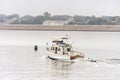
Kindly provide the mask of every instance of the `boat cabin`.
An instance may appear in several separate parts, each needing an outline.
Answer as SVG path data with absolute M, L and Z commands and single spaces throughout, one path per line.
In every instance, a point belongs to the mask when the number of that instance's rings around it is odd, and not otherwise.
M 52 41 L 52 42 L 50 46 L 47 44 L 47 53 L 49 58 L 52 59 L 56 60 L 57 59 L 64 59 L 71 60 L 79 58 L 82 59 L 84 58 L 84 54 L 83 54 L 80 52 L 74 51 L 72 47 L 72 44 L 68 43 L 70 42 L 68 38 L 68 36 L 64 36 L 66 37 L 56 38 L 55 37 Z
M 52 46 L 49 46 L 51 47 L 46 49 L 52 52 L 52 53 L 64 55 L 69 55 L 69 54 L 72 50 L 72 45 L 67 42 L 68 38 L 67 37 L 63 37 L 61 38 L 57 39 L 59 38 L 52 40 Z

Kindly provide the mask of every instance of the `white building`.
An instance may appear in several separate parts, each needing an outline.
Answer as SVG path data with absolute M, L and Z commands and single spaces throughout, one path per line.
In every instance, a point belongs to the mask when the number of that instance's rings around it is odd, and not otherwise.
M 69 22 L 67 21 L 61 21 L 57 20 L 53 21 L 51 20 L 47 20 L 43 22 L 43 25 L 54 26 L 58 26 L 56 25 L 61 26 L 65 25 Z

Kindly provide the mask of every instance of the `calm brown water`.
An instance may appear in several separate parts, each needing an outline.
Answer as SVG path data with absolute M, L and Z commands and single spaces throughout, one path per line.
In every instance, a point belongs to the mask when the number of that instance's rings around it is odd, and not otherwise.
M 73 32 L 67 31 L 18 31 L 10 31 L 4 30 L 6 31 L 0 31 L 0 38 L 1 36 L 0 43 L 0 80 L 120 80 L 119 73 L 120 75 L 120 48 L 119 50 L 120 44 L 120 33 L 118 32 L 79 32 L 71 31 Z M 80 51 L 84 53 L 86 57 L 90 57 L 96 59 L 97 63 L 92 62 L 75 60 L 76 61 L 65 61 L 53 60 L 46 58 L 45 47 L 46 42 L 50 42 L 51 38 L 55 36 L 62 36 L 64 35 L 67 34 L 71 35 L 72 40 L 74 41 L 73 44 L 75 50 Z M 38 50 L 36 53 L 33 49 L 36 44 L 39 46 Z

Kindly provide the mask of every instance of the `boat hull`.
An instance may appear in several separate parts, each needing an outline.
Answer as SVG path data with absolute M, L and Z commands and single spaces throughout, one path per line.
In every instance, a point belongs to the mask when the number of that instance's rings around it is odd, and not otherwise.
M 55 60 L 70 60 L 70 56 L 68 55 L 55 54 L 51 52 L 47 51 L 47 54 L 48 58 Z
M 73 60 L 79 58 L 79 59 L 83 59 L 85 57 L 82 55 L 77 55 L 79 54 L 73 55 L 67 55 L 57 54 L 47 51 L 47 54 L 48 58 L 55 60 Z

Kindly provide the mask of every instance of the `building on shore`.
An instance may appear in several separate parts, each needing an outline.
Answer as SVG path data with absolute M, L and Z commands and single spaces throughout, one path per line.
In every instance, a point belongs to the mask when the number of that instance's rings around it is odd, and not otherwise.
M 69 24 L 68 23 L 68 21 L 63 21 L 57 20 L 53 21 L 51 20 L 47 20 L 43 22 L 43 25 L 47 25 L 54 26 L 61 26 Z

